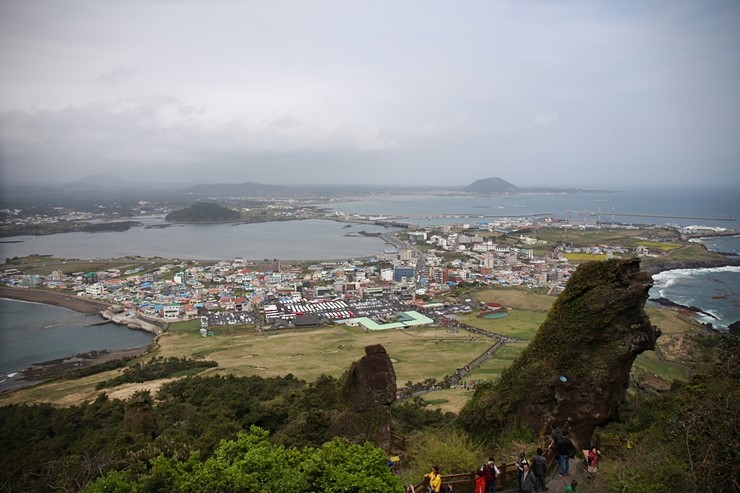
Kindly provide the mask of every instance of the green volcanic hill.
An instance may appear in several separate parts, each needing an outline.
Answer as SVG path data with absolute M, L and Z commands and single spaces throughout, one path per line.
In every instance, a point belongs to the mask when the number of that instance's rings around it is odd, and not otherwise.
M 477 180 L 464 188 L 464 191 L 474 193 L 515 193 L 521 191 L 518 187 L 498 177 L 490 177 L 492 178 L 481 179 Z
M 216 204 L 205 202 L 199 202 L 187 208 L 171 212 L 166 216 L 165 220 L 169 222 L 211 222 L 232 221 L 239 220 L 241 216 L 239 212 Z

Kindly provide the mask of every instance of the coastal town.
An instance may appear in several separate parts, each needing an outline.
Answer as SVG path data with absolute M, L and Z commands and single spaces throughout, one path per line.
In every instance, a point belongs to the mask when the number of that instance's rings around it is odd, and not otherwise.
M 545 218 L 501 218 L 488 222 L 422 227 L 414 227 L 383 218 L 332 213 L 322 218 L 362 224 L 392 225 L 397 227 L 379 236 L 388 246 L 374 257 L 318 262 L 287 262 L 276 259 L 252 260 L 240 258 L 207 262 L 191 260 L 131 257 L 116 259 L 108 269 L 71 271 L 65 261 L 49 267 L 50 273 L 34 273 L 8 259 L 2 274 L 3 286 L 42 289 L 109 304 L 106 317 L 121 323 L 154 331 L 164 323 L 199 319 L 202 333 L 224 325 L 254 325 L 266 329 L 312 326 L 333 322 L 349 323 L 371 329 L 412 326 L 432 322 L 415 310 L 438 315 L 446 311 L 472 311 L 471 305 L 456 303 L 456 289 L 462 286 L 518 286 L 550 295 L 558 294 L 577 265 L 584 261 L 633 256 L 656 260 L 688 245 L 680 238 L 707 231 L 699 227 L 643 227 L 615 224 L 577 224 Z M 579 237 L 593 238 L 619 237 L 621 240 L 577 241 Z M 286 215 L 286 209 L 277 207 L 272 211 Z M 55 222 L 47 216 L 38 220 Z M 34 221 L 24 217 L 23 225 Z M 65 221 L 71 212 L 65 211 Z

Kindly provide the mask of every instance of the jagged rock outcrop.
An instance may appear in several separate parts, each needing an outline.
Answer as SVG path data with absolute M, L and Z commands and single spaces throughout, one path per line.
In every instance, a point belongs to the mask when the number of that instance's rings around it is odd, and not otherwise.
M 735 335 L 740 335 L 740 321 L 735 321 L 728 326 L 728 330 L 730 334 Z
M 530 344 L 515 362 L 504 372 L 496 385 L 478 391 L 462 411 L 461 420 L 468 429 L 483 433 L 527 425 L 535 434 L 549 434 L 549 425 L 553 422 L 567 428 L 577 447 L 587 448 L 595 428 L 609 421 L 624 398 L 633 361 L 643 351 L 654 349 L 660 331 L 652 325 L 643 308 L 653 281 L 648 274 L 641 272 L 639 259 L 588 262 L 580 266 L 574 273 Z
M 365 356 L 353 363 L 344 378 L 342 389 L 342 399 L 346 407 L 344 411 L 333 419 L 330 428 L 330 435 L 344 437 L 351 441 L 360 443 L 368 441 L 385 450 L 390 450 L 391 439 L 390 434 L 391 416 L 390 407 L 396 398 L 396 375 L 390 358 L 382 345 L 372 345 L 365 348 Z
M 133 434 L 140 434 L 154 439 L 157 434 L 157 425 L 156 418 L 151 397 L 148 391 L 139 391 L 132 395 L 126 402 L 124 413 L 124 430 Z

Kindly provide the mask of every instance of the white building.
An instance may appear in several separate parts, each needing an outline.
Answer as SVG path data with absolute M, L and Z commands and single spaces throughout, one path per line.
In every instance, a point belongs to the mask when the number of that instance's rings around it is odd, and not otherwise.
M 105 289 L 103 284 L 99 283 L 94 283 L 94 284 L 87 286 L 85 290 L 85 293 L 90 296 L 100 296 L 104 293 Z

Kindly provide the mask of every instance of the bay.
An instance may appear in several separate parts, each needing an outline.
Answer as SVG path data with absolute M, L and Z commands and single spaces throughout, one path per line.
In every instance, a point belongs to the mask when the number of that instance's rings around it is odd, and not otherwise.
M 698 239 L 697 241 L 701 243 L 709 250 L 715 252 L 732 254 L 736 255 L 740 255 L 740 236 L 726 236 L 704 237 Z
M 357 224 L 348 226 L 344 223 L 327 220 L 298 220 L 250 224 L 245 223 L 223 224 L 177 224 L 164 228 L 151 228 L 135 227 L 123 232 L 76 233 L 65 233 L 42 236 L 20 236 L 4 238 L 0 246 L 0 256 L 7 258 L 36 254 L 75 259 L 116 258 L 131 255 L 154 257 L 189 259 L 222 260 L 239 257 L 247 259 L 320 260 L 374 256 L 389 247 L 380 238 L 357 235 L 361 231 L 373 233 L 394 231 L 381 226 Z
M 146 332 L 130 329 L 122 325 L 111 323 L 93 325 L 104 320 L 100 316 L 80 313 L 62 307 L 0 298 L 0 392 L 26 385 L 30 383 L 20 379 L 22 371 L 33 364 L 70 356 L 87 351 L 108 349 L 113 351 L 127 349 L 145 347 L 152 341 L 153 335 Z

